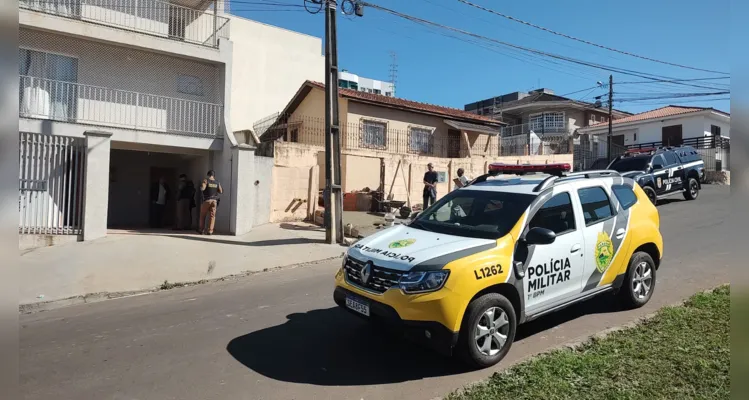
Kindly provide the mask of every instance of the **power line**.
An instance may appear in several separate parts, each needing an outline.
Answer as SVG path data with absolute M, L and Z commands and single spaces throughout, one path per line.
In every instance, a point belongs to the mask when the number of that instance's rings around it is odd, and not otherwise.
M 644 56 L 641 56 L 630 52 L 624 51 L 598 44 L 562 33 L 522 20 L 513 17 L 487 8 L 470 2 L 466 0 L 456 0 L 465 4 L 519 23 L 556 35 L 607 50 L 657 63 L 693 70 L 718 74 L 729 75 L 729 73 L 693 67 L 675 63 L 660 60 Z
M 362 1 L 359 3 L 364 6 L 368 6 L 413 22 L 436 27 L 455 32 L 482 40 L 488 41 L 519 50 L 538 55 L 566 61 L 572 63 L 609 71 L 656 81 L 666 79 L 675 80 L 675 78 L 605 65 L 586 61 L 543 51 L 518 45 L 491 38 L 453 27 L 409 15 L 384 7 L 366 2 Z M 716 88 L 679 82 L 674 82 L 677 84 L 714 90 Z

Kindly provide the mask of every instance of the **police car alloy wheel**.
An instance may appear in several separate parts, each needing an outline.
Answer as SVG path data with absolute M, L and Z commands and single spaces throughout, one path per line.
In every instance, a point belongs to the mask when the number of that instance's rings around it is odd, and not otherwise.
M 510 301 L 502 295 L 495 293 L 488 293 L 474 300 L 470 303 L 466 312 L 461 339 L 460 355 L 469 365 L 480 368 L 484 368 L 498 363 L 509 351 L 515 336 L 517 323 L 515 311 Z
M 644 186 L 643 189 L 647 196 L 654 205 L 657 203 L 657 196 L 655 191 L 652 187 L 648 186 Z
M 688 181 L 687 186 L 688 184 L 687 189 L 684 193 L 684 195 L 685 199 L 690 200 L 694 200 L 698 197 L 699 193 L 699 184 L 696 178 L 689 178 Z
M 644 306 L 651 298 L 656 285 L 656 271 L 655 264 L 651 256 L 644 252 L 637 252 L 632 256 L 627 274 L 625 278 L 624 286 L 620 292 L 621 297 L 627 307 L 632 308 L 638 308 Z

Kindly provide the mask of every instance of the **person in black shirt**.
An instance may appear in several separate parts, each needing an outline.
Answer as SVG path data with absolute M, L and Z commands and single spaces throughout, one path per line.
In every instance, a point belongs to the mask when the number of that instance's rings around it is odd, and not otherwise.
M 427 165 L 428 170 L 425 174 L 423 179 L 424 183 L 423 198 L 423 210 L 425 210 L 432 204 L 436 201 L 436 184 L 438 180 L 438 175 L 434 168 L 432 162 Z
M 179 178 L 177 209 L 177 223 L 176 230 L 186 230 L 191 228 L 192 222 L 192 210 L 195 206 L 194 202 L 195 192 L 195 187 L 192 181 L 187 179 L 186 175 L 182 173 Z

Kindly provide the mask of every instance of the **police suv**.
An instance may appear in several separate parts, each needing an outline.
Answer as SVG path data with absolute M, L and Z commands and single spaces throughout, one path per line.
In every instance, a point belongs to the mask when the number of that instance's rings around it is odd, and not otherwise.
M 676 194 L 683 193 L 684 199 L 693 200 L 698 197 L 701 184 L 705 174 L 704 163 L 697 151 L 692 146 L 681 146 L 679 147 L 667 147 L 630 150 L 615 159 L 609 164 L 608 169 L 617 171 L 637 181 L 653 204 L 656 204 L 659 199 Z
M 563 174 L 571 169 L 568 164 L 526 165 L 492 164 L 489 173 L 473 180 L 468 186 L 451 192 L 415 217 L 409 225 L 394 226 L 355 243 L 347 252 L 335 279 L 334 299 L 338 305 L 368 320 L 388 322 L 403 329 L 407 336 L 447 354 L 458 354 L 473 366 L 486 367 L 498 363 L 510 350 L 518 325 L 595 296 L 613 292 L 632 307 L 645 305 L 652 296 L 663 251 L 658 212 L 639 185 L 615 171 L 593 171 Z

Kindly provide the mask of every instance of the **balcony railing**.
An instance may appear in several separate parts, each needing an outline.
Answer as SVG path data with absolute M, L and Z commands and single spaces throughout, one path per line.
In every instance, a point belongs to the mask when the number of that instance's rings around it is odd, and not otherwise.
M 20 76 L 19 89 L 19 113 L 21 117 L 140 130 L 200 137 L 213 138 L 222 137 L 223 109 L 222 105 L 135 92 L 27 76 Z
M 59 16 L 128 30 L 211 47 L 218 47 L 218 38 L 229 38 L 229 19 L 206 12 L 181 6 L 158 0 L 19 0 L 20 8 Z
M 526 135 L 532 132 L 538 136 L 549 135 L 558 135 L 571 133 L 568 123 L 550 123 L 527 123 L 504 127 L 501 130 L 502 137 L 507 137 L 521 135 Z

